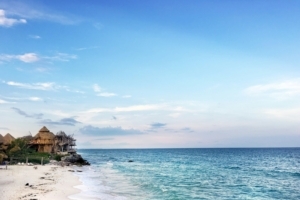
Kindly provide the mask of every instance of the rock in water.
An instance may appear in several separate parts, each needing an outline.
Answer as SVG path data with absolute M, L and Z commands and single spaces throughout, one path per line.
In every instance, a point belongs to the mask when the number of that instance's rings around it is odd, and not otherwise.
M 66 162 L 72 163 L 74 164 L 89 165 L 90 165 L 87 161 L 82 158 L 81 155 L 77 154 L 70 154 L 72 155 L 62 157 L 61 160 L 61 161 Z

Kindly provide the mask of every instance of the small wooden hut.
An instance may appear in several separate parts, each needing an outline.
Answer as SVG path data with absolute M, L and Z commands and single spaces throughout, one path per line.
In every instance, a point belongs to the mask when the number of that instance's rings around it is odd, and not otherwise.
M 4 144 L 7 145 L 12 144 L 10 143 L 16 139 L 11 135 L 12 134 L 7 133 L 3 138 L 4 140 Z
M 39 131 L 33 138 L 30 142 L 31 147 L 35 148 L 38 152 L 44 152 L 51 153 L 53 152 L 54 144 L 55 135 L 51 132 L 44 126 Z
M 0 145 L 4 143 L 4 138 L 0 133 Z
M 73 146 L 76 146 L 76 142 L 75 144 L 76 139 L 74 139 L 72 135 L 66 135 L 65 132 L 61 131 L 55 135 L 55 146 L 54 151 L 57 152 L 65 152 L 72 153 L 76 152 Z

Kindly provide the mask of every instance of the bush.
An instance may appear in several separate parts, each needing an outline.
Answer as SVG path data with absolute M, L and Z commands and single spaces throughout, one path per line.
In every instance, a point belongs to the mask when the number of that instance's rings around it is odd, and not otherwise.
M 61 159 L 63 156 L 64 155 L 60 155 L 56 154 L 54 157 L 55 160 L 57 161 L 61 161 Z

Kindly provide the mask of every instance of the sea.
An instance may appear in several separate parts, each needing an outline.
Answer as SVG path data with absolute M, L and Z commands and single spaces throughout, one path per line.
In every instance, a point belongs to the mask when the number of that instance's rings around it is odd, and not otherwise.
M 82 149 L 77 151 L 83 158 L 88 160 L 92 165 L 79 168 L 81 172 L 75 172 L 80 179 L 83 185 L 75 186 L 82 191 L 78 194 L 70 196 L 71 199 L 78 200 L 84 200 L 88 199 L 99 200 L 236 200 L 246 199 L 253 200 L 268 200 L 272 199 L 289 200 L 300 200 L 300 148 L 197 148 L 193 149 Z

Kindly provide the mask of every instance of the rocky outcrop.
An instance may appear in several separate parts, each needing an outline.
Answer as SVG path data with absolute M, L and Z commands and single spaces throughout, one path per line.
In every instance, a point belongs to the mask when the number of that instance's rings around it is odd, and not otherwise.
M 70 154 L 72 155 L 65 156 L 61 158 L 61 161 L 68 163 L 83 165 L 90 165 L 90 163 L 82 158 L 80 154 Z

